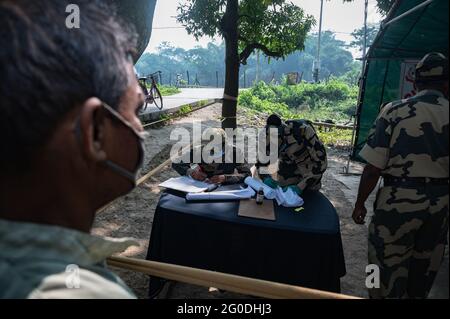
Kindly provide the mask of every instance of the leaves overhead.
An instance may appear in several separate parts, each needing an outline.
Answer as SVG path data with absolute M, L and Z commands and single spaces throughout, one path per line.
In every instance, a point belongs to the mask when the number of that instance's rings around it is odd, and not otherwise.
M 390 10 L 397 0 L 377 0 L 377 2 L 378 12 L 382 14 L 383 15 L 387 15 L 387 14 Z M 342 0 L 345 2 L 352 2 L 356 0 L 354 0 Z
M 295 51 L 304 49 L 304 43 L 308 33 L 315 24 L 314 17 L 306 14 L 301 8 L 285 0 L 240 0 L 239 5 L 239 19 L 238 32 L 240 55 L 240 61 L 244 64 L 255 49 L 261 50 L 267 57 L 282 58 Z M 188 33 L 197 38 L 204 36 L 212 37 L 224 36 L 224 30 L 220 27 L 228 0 L 188 0 L 178 7 L 178 21 L 184 25 Z
M 363 50 L 365 34 L 365 30 L 364 27 L 352 31 L 351 35 L 355 39 L 350 42 L 349 46 L 352 47 L 357 48 L 361 51 Z M 367 49 L 372 45 L 378 33 L 380 28 L 378 24 L 368 24 L 367 29 Z

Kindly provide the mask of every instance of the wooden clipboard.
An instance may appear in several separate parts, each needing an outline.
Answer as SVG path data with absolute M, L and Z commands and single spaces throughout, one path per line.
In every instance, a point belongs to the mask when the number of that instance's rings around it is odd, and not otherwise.
M 276 220 L 274 209 L 274 204 L 272 200 L 264 200 L 263 204 L 261 205 L 256 204 L 256 199 L 251 199 L 249 200 L 241 200 L 239 205 L 239 209 L 238 216 L 272 221 Z

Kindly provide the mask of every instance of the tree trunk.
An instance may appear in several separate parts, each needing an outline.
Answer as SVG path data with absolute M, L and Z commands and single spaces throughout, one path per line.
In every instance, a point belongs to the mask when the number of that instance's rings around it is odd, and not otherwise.
M 117 8 L 118 14 L 120 16 L 127 22 L 133 25 L 138 35 L 137 46 L 137 51 L 134 57 L 135 63 L 141 57 L 148 45 L 151 37 L 153 20 L 156 3 L 156 0 L 109 0 L 110 2 L 115 4 Z
M 240 66 L 238 42 L 238 19 L 239 9 L 238 0 L 228 0 L 225 14 L 221 23 L 224 35 L 226 48 L 226 69 L 224 95 L 222 110 L 222 128 L 236 128 L 237 124 L 236 120 L 237 106 L 237 99 L 239 92 L 239 70 Z

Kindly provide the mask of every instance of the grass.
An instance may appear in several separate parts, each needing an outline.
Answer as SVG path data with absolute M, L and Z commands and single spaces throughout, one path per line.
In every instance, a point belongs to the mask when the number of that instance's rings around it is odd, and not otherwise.
M 181 93 L 181 90 L 176 87 L 167 85 L 158 85 L 158 89 L 160 90 L 162 96 L 169 96 Z M 147 82 L 147 88 L 149 89 L 151 88 L 151 84 L 148 84 Z
M 169 96 L 177 94 L 181 92 L 181 90 L 176 87 L 172 86 L 164 85 L 159 85 L 158 87 L 163 97 L 164 96 Z
M 354 133 L 350 130 L 336 129 L 334 128 L 330 130 L 325 131 L 318 128 L 315 128 L 318 130 L 317 133 L 320 139 L 324 144 L 328 146 L 339 147 L 351 147 L 352 133 Z
M 316 84 L 304 83 L 292 86 L 284 85 L 268 85 L 262 82 L 250 89 L 241 93 L 239 100 L 239 105 L 249 111 L 249 114 L 259 116 L 267 116 L 274 113 L 286 120 L 291 119 L 306 119 L 314 122 L 331 120 L 335 123 L 345 124 L 350 120 L 355 108 L 357 101 L 358 88 L 347 84 L 338 80 L 333 80 L 328 83 Z M 351 130 L 317 128 L 319 136 L 323 143 L 330 146 L 345 147 L 351 146 L 352 134 Z

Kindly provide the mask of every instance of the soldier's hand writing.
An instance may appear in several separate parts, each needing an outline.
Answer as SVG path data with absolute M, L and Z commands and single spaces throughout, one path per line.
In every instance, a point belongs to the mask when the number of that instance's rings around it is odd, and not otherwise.
M 212 177 L 208 180 L 212 183 L 216 184 L 220 184 L 224 183 L 226 178 L 225 177 L 224 175 L 217 175 Z
M 202 171 L 200 167 L 197 167 L 191 174 L 190 176 L 194 179 L 200 181 L 204 181 L 207 177 L 207 175 Z
M 355 223 L 361 225 L 365 224 L 365 222 L 364 220 L 367 214 L 367 210 L 365 206 L 363 205 L 356 205 L 352 216 Z

